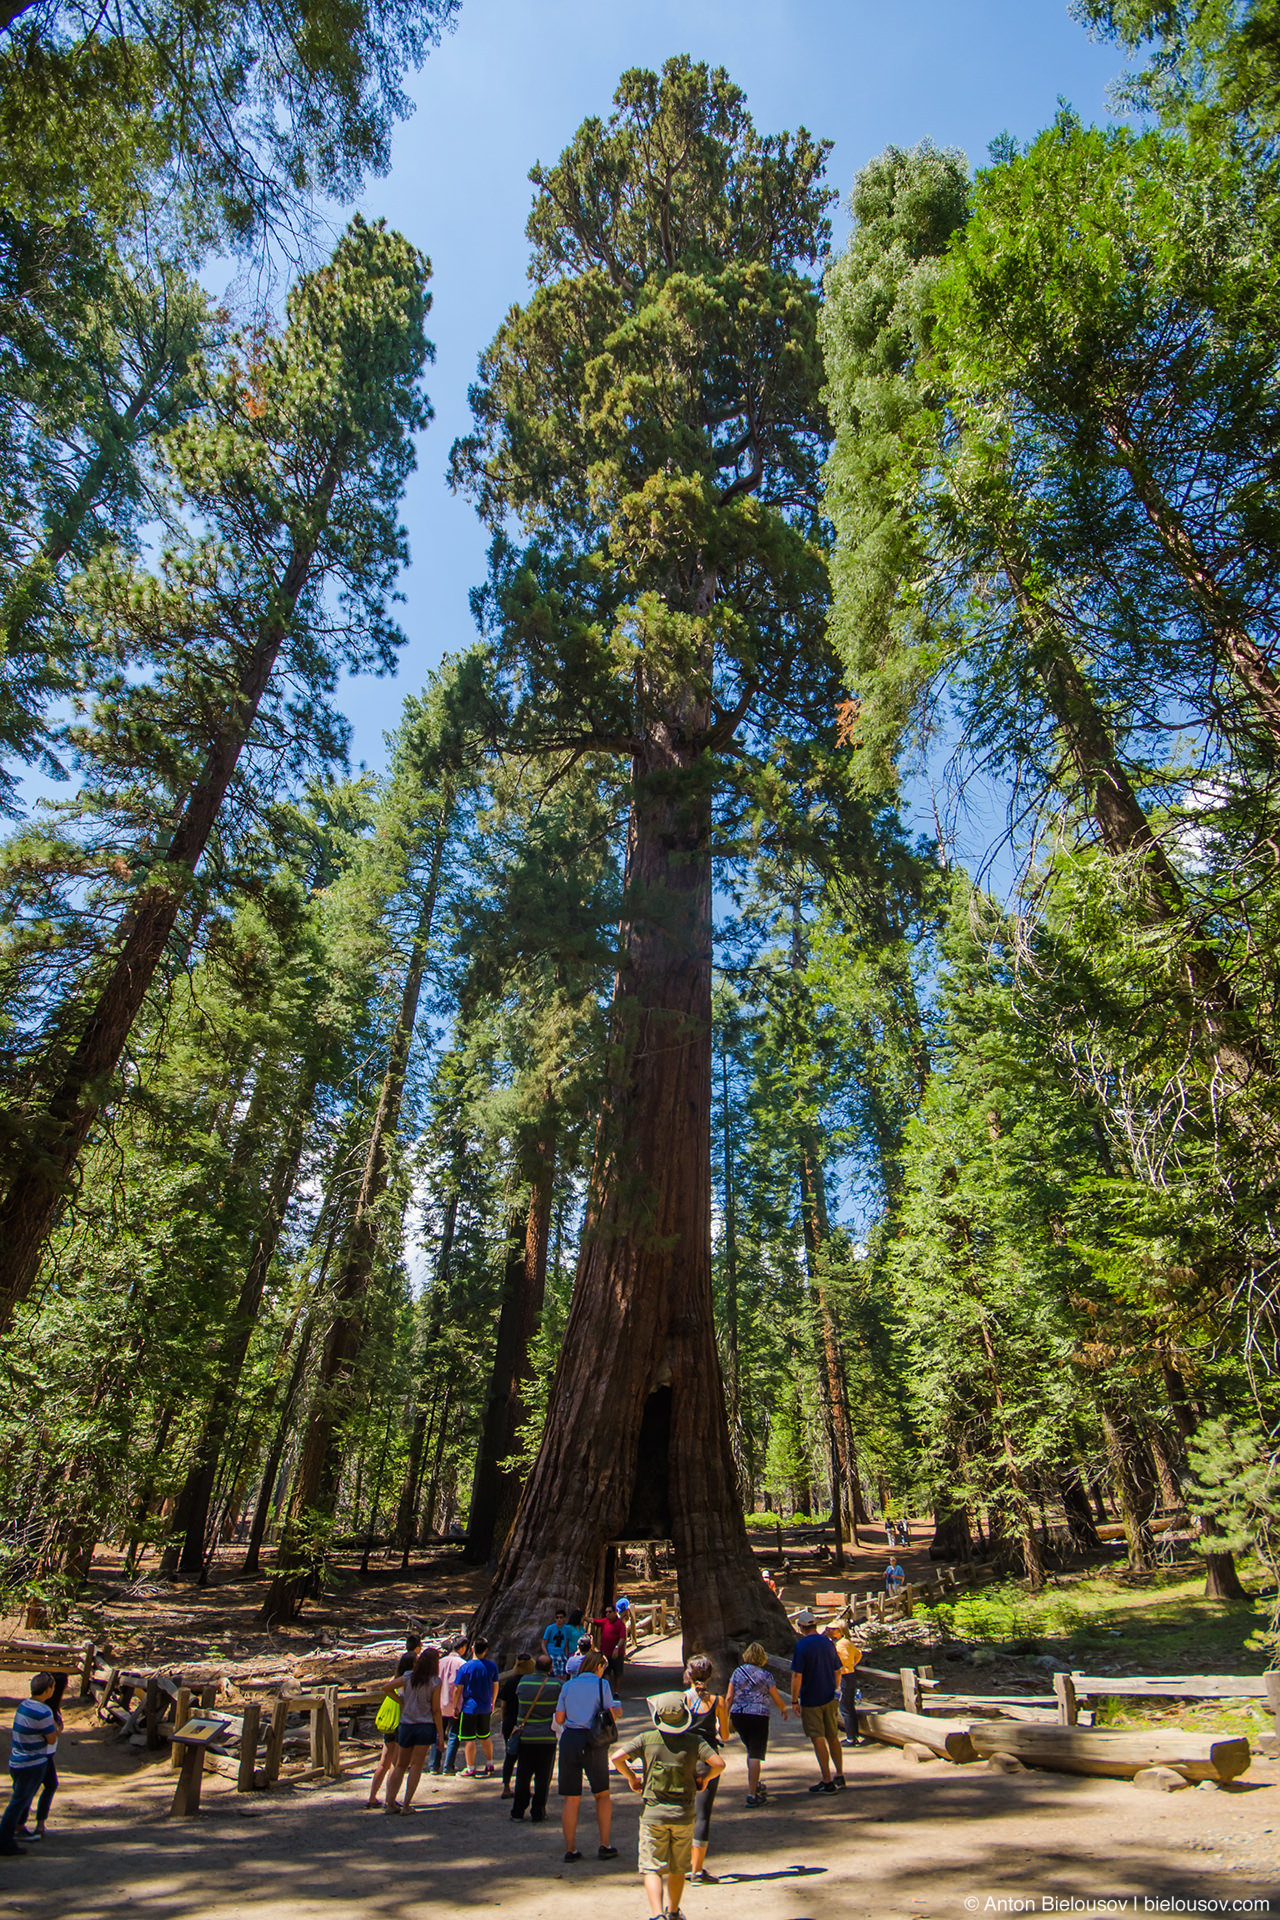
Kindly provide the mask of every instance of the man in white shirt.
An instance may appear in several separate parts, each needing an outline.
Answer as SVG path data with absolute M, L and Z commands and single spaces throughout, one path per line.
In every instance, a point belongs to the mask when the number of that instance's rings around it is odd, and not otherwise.
M 439 1670 L 441 1682 L 440 1706 L 445 1738 L 445 1750 L 442 1763 L 438 1755 L 431 1769 L 449 1776 L 455 1776 L 461 1706 L 461 1701 L 455 1697 L 455 1681 L 467 1658 L 467 1642 L 465 1636 L 455 1640 L 450 1651 L 441 1658 Z

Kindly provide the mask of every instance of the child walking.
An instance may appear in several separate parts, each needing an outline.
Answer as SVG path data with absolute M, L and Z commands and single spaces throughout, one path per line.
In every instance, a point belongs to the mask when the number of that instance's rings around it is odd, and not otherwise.
M 632 1790 L 643 1795 L 639 1837 L 639 1869 L 644 1879 L 652 1920 L 682 1920 L 679 1903 L 692 1862 L 696 1799 L 703 1780 L 720 1775 L 726 1762 L 692 1726 L 693 1717 L 681 1693 L 662 1694 L 649 1701 L 653 1726 L 614 1750 L 611 1760 Z M 669 1885 L 667 1901 L 663 1896 L 664 1877 Z M 631 1761 L 639 1762 L 640 1774 L 633 1769 Z

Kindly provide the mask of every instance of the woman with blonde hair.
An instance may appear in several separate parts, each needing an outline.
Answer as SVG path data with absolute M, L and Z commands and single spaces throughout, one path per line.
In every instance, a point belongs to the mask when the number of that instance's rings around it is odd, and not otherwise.
M 760 1642 L 754 1642 L 746 1648 L 742 1660 L 731 1675 L 726 1698 L 732 1729 L 743 1742 L 747 1755 L 749 1791 L 745 1803 L 750 1808 L 765 1804 L 767 1792 L 761 1777 L 762 1764 L 767 1754 L 771 1702 L 781 1710 L 784 1719 L 789 1717 L 790 1707 L 777 1688 L 767 1664 L 767 1651 Z

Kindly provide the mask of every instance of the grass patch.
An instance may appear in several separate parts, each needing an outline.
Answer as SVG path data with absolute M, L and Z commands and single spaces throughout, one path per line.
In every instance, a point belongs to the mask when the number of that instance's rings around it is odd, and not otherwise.
M 1001 1642 L 1027 1638 L 1089 1670 L 1102 1664 L 1118 1673 L 1261 1674 L 1267 1667 L 1268 1600 L 1236 1605 L 1204 1598 L 1202 1570 L 1198 1567 L 1135 1576 L 1120 1570 L 1101 1570 L 1082 1576 L 1062 1576 L 1033 1596 L 1020 1583 L 1008 1582 L 917 1613 L 934 1621 L 943 1633 L 972 1641 Z M 1244 1568 L 1244 1579 L 1259 1579 L 1261 1568 Z

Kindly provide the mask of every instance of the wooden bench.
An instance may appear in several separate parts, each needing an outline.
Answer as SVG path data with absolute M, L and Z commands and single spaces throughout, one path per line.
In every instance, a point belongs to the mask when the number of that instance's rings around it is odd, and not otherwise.
M 91 1640 L 81 1648 L 58 1642 L 11 1638 L 0 1640 L 0 1671 L 34 1673 L 44 1671 L 54 1674 L 80 1675 L 80 1698 L 89 1698 L 96 1657 L 96 1647 Z

